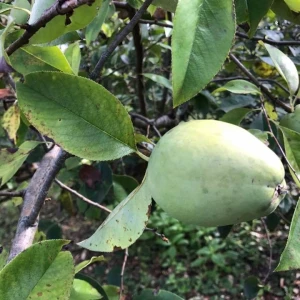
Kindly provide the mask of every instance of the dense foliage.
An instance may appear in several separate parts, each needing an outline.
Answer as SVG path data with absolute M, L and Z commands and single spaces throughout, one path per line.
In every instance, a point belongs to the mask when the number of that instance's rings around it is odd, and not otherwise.
M 299 206 L 300 169 L 299 36 L 300 15 L 293 1 L 275 0 L 135 0 L 121 1 L 99 0 L 16 0 L 0 2 L 0 184 L 0 271 L 0 299 L 133 299 L 254 299 L 290 299 L 300 294 L 297 270 L 300 266 L 299 238 Z M 147 178 L 147 166 L 151 153 L 162 136 L 182 121 L 213 119 L 243 127 L 273 151 L 284 164 L 287 188 L 278 192 L 284 198 L 274 212 L 260 219 L 233 225 L 206 228 L 182 223 L 166 214 L 156 203 Z M 180 177 L 182 169 L 175 167 L 171 175 L 157 172 L 157 181 L 164 176 L 176 177 L 176 188 L 189 179 Z M 242 177 L 226 187 L 244 191 Z M 250 200 L 243 209 L 251 211 Z M 203 171 L 213 173 L 214 166 Z M 244 153 L 240 153 L 239 161 L 243 162 Z M 168 155 L 176 155 L 171 148 Z M 259 171 L 268 168 L 261 165 Z

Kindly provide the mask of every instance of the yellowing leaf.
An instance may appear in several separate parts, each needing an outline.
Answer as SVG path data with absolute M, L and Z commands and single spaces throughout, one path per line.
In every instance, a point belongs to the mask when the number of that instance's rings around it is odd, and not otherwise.
M 275 106 L 270 102 L 269 101 L 265 101 L 264 104 L 264 106 L 269 117 L 273 120 L 277 120 L 278 118 L 278 114 L 277 114 Z
M 20 124 L 20 110 L 18 106 L 19 105 L 12 105 L 5 113 L 2 120 L 2 125 L 3 127 L 6 131 L 10 139 L 13 140 L 14 144 L 16 143 L 16 134 Z

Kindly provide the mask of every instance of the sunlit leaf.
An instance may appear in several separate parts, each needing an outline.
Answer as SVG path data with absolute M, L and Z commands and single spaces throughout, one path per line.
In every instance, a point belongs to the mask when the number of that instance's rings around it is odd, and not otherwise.
M 12 105 L 4 114 L 2 120 L 2 125 L 4 129 L 5 129 L 7 133 L 9 138 L 15 143 L 16 143 L 16 136 L 18 129 L 20 125 L 20 110 L 18 106 L 19 105 Z
M 173 103 L 174 107 L 179 105 L 190 99 L 202 90 L 217 73 L 221 68 L 228 54 L 233 42 L 235 31 L 235 20 L 233 4 L 232 0 L 179 0 L 174 20 L 174 25 L 172 41 L 172 67 Z
M 75 270 L 75 274 L 79 272 L 83 269 L 90 265 L 91 264 L 95 263 L 96 262 L 101 262 L 105 261 L 105 260 L 104 256 L 93 256 L 91 259 L 80 262 L 77 266 L 76 264 Z
M 49 42 L 68 32 L 74 31 L 86 27 L 94 18 L 97 14 L 98 10 L 101 6 L 103 0 L 97 0 L 90 6 L 85 4 L 75 9 L 74 12 L 70 18 L 70 25 L 66 20 L 66 15 L 59 15 L 57 16 L 46 24 L 48 25 L 42 28 L 30 39 L 29 43 L 34 44 L 39 44 Z M 29 21 L 28 20 L 29 26 L 33 24 L 40 18 L 44 11 L 56 2 L 56 0 L 35 0 Z
M 236 94 L 261 94 L 261 92 L 258 87 L 248 81 L 244 80 L 233 80 L 226 83 L 226 84 L 219 88 L 213 91 L 213 94 L 224 91 L 229 91 Z
M 299 77 L 297 69 L 295 65 L 291 59 L 284 53 L 278 49 L 273 46 L 270 45 L 262 42 L 260 42 L 267 50 L 277 70 L 286 82 L 289 88 L 291 95 L 295 94 L 299 86 Z
M 23 75 L 26 75 L 33 72 L 42 71 L 56 71 L 58 70 L 66 73 L 73 74 L 72 69 L 66 58 L 62 52 L 59 48 L 55 46 L 49 47 L 31 46 L 27 46 L 19 49 L 10 56 L 11 63 L 15 70 L 16 70 Z
M 69 45 L 67 49 L 65 50 L 64 54 L 72 69 L 74 74 L 77 75 L 79 71 L 81 59 L 81 54 L 80 47 L 78 42 L 76 42 L 74 43 Z
M 101 7 L 97 15 L 94 19 L 87 27 L 85 32 L 86 42 L 87 46 L 89 46 L 91 42 L 95 41 L 97 38 L 101 30 L 102 25 L 104 22 L 109 10 L 110 1 L 108 0 L 103 0 L 102 6 Z

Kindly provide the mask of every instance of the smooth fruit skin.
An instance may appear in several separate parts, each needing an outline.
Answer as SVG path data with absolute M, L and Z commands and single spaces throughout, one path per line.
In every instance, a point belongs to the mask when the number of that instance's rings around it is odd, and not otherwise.
M 287 5 L 288 5 L 290 9 L 298 13 L 299 11 L 300 13 L 300 1 L 298 0 L 284 0 Z
M 220 121 L 210 120 L 200 120 L 182 123 L 165 134 L 160 140 L 151 155 L 148 167 L 148 184 L 154 200 L 171 216 L 185 223 L 193 224 L 210 227 L 234 224 L 258 218 L 269 214 L 277 207 L 281 199 L 276 194 L 278 187 L 285 188 L 284 174 L 284 168 L 278 156 L 249 132 L 237 126 Z
M 300 133 L 300 105 L 298 105 L 295 107 L 295 111 L 293 113 L 287 114 L 281 119 L 280 124 L 282 126 L 297 132 Z

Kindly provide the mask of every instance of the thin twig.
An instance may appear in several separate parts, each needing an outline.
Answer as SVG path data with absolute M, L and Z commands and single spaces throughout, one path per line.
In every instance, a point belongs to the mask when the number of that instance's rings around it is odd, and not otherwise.
M 283 221 L 288 225 L 292 224 L 290 223 L 292 222 L 288 220 L 281 212 L 277 211 L 276 210 L 276 214 L 281 218 L 282 218 Z
M 137 12 L 135 15 L 122 31 L 118 33 L 112 42 L 107 48 L 101 56 L 94 69 L 90 75 L 90 79 L 95 80 L 99 77 L 104 66 L 104 65 L 108 58 L 113 52 L 117 47 L 133 29 L 147 9 L 151 4 L 153 0 L 146 0 L 141 7 Z
M 141 19 L 140 18 L 139 23 L 144 24 L 155 25 L 163 27 L 172 28 L 173 28 L 173 25 L 168 23 L 160 22 L 156 20 L 147 20 Z
M 61 4 L 60 1 L 56 1 L 52 6 L 48 8 L 36 22 L 30 25 L 26 25 L 25 31 L 22 36 L 10 45 L 6 50 L 7 54 L 10 55 L 23 46 L 27 44 L 32 36 L 39 30 L 43 27 L 55 17 L 59 15 L 63 15 L 73 11 L 73 10 L 80 6 L 90 4 L 90 0 L 79 0 L 75 1 L 71 1 L 65 2 Z
M 172 53 L 170 49 L 167 49 L 165 55 L 164 53 L 163 61 L 164 77 L 168 79 L 169 80 L 170 79 L 171 69 L 171 57 Z M 159 107 L 159 113 L 162 114 L 164 113 L 165 108 L 168 98 L 169 93 L 169 89 L 166 87 L 164 87 L 162 95 L 162 98 Z M 172 36 L 169 36 L 167 39 L 168 46 L 171 47 Z M 167 15 L 169 21 L 172 21 L 172 13 L 168 12 Z
M 136 52 L 136 85 L 136 90 L 139 101 L 140 111 L 141 109 L 141 114 L 146 116 L 147 114 L 146 104 L 145 100 L 144 91 L 144 85 L 143 68 L 144 52 L 140 30 L 139 24 L 137 23 L 134 27 L 132 31 L 134 44 Z M 129 16 L 131 20 L 135 17 L 136 10 L 130 7 L 130 9 L 128 9 Z
M 266 282 L 271 273 L 272 267 L 272 256 L 273 258 L 272 244 L 269 233 L 267 226 L 264 219 L 262 218 L 261 217 L 261 221 L 263 225 L 264 229 L 266 233 L 267 238 L 269 246 L 269 258 L 268 271 L 264 279 L 263 280 L 264 284 Z
M 262 41 L 271 45 L 278 46 L 291 46 L 295 45 L 299 46 L 300 45 L 300 41 L 276 41 L 269 39 L 265 37 L 253 36 L 255 37 L 249 38 L 250 37 L 246 34 L 241 32 L 238 32 L 237 30 L 236 35 L 237 36 L 241 38 L 256 41 Z
M 56 178 L 54 181 L 57 184 L 63 189 L 68 191 L 72 194 L 76 196 L 82 200 L 89 204 L 97 207 L 109 213 L 112 211 L 110 210 L 104 206 L 101 205 L 87 198 L 81 194 L 64 184 Z
M 122 266 L 121 275 L 120 273 L 121 280 L 120 291 L 119 300 L 123 299 L 122 298 L 122 294 L 124 291 L 124 277 L 125 269 L 127 261 L 129 255 L 128 252 L 128 248 L 126 248 L 124 253 L 125 253 L 123 262 Z
M 152 232 L 163 240 L 163 241 L 168 243 L 169 241 L 169 240 L 165 235 L 158 232 L 156 228 L 150 228 L 146 227 L 145 230 L 146 231 L 150 231 Z
M 246 68 L 234 54 L 230 53 L 229 55 L 231 59 L 237 66 L 253 83 L 259 87 L 264 94 L 274 103 L 275 103 L 279 106 L 280 106 L 288 112 L 292 112 L 292 109 L 288 104 L 284 103 L 272 95 L 272 94 L 265 86 L 261 84 L 257 78 Z
M 15 191 L 0 191 L 0 197 L 3 196 L 11 198 L 14 197 L 23 197 L 24 194 L 26 190 L 24 189 L 25 190 Z

